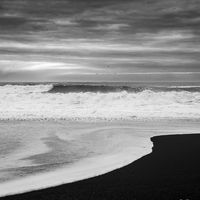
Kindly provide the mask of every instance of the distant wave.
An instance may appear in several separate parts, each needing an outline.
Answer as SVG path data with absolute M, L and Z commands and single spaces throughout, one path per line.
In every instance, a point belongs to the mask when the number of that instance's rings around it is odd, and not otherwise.
M 187 86 L 183 87 L 184 86 L 178 87 L 143 87 L 145 86 L 137 87 L 125 86 L 121 86 L 115 85 L 117 86 L 105 85 L 91 85 L 87 84 L 81 85 L 76 84 L 78 85 L 55 85 L 47 92 L 52 93 L 77 93 L 84 92 L 103 93 L 122 92 L 124 91 L 130 93 L 141 92 L 145 90 L 150 90 L 156 92 L 169 92 L 174 91 L 179 92 L 183 91 L 194 92 L 200 92 L 200 87 L 191 87 Z
M 71 93 L 88 92 L 101 93 L 118 92 L 126 91 L 127 92 L 139 92 L 145 89 L 146 88 L 140 87 L 136 87 L 122 86 L 118 86 L 100 85 L 54 85 L 52 89 L 48 92 L 53 93 L 68 93 L 73 92 Z
M 191 92 L 200 92 L 200 87 L 198 86 L 173 86 L 171 87 L 156 87 L 152 88 L 153 91 L 158 92 L 163 92 L 161 91 L 166 92 L 174 92 L 172 91 L 177 92 L 184 92 L 182 91 Z
M 117 93 L 122 92 L 135 93 L 142 92 L 146 90 L 152 91 L 155 92 L 184 92 L 182 91 L 191 92 L 200 92 L 200 86 L 170 86 L 166 87 L 160 86 L 153 87 L 145 86 L 136 86 L 118 85 L 114 85 L 94 84 L 67 84 L 69 85 L 61 84 L 51 84 L 27 85 L 14 85 L 6 84 L 8 85 L 0 86 L 0 91 L 13 92 L 25 93 L 38 92 L 59 93 L 88 93 L 86 92 L 95 93 Z

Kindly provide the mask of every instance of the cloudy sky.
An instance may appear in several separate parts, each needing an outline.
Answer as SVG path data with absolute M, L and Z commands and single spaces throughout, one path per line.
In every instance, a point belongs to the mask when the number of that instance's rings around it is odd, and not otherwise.
M 72 81 L 99 80 L 105 78 L 105 80 L 127 80 L 128 76 L 130 81 L 134 77 L 141 80 L 151 77 L 160 80 L 164 77 L 174 77 L 178 80 L 200 80 L 200 0 L 0 0 L 0 81 Z

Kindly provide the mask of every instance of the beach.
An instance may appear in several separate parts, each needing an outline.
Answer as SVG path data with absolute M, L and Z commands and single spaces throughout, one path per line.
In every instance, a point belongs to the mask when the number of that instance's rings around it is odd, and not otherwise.
M 1 199 L 135 199 L 169 199 L 178 198 L 193 199 L 199 196 L 200 187 L 199 168 L 200 161 L 199 157 L 200 143 L 200 139 L 198 122 L 191 122 L 185 123 L 171 122 L 154 122 L 144 123 L 126 123 L 126 127 L 131 124 L 135 134 L 143 131 L 143 137 L 147 137 L 151 143 L 144 143 L 141 149 L 137 153 L 129 151 L 135 151 L 135 149 L 128 148 L 120 158 L 113 150 L 112 156 L 116 155 L 115 160 L 106 159 L 106 152 L 98 164 L 98 157 L 89 160 L 91 163 L 85 166 L 89 171 L 85 170 L 85 178 L 83 175 L 82 180 L 80 175 L 84 171 L 80 171 L 73 177 L 72 175 L 71 183 L 65 184 L 61 182 L 57 182 L 57 187 L 56 182 L 61 177 L 67 176 L 67 168 L 57 173 L 58 177 L 56 179 L 56 171 L 46 176 L 41 176 L 37 181 L 37 175 L 34 184 L 32 190 L 37 189 L 37 191 L 25 192 L 26 188 L 25 185 L 30 186 L 33 179 L 29 178 L 15 183 L 14 181 L 5 186 L 1 184 L 1 193 L 7 188 L 10 194 L 17 189 L 21 194 L 16 194 L 11 196 L 3 197 Z M 41 182 L 50 188 L 40 190 L 36 187 L 42 188 Z M 47 182 L 53 181 L 55 185 L 50 187 Z M 84 168 L 84 162 L 76 169 Z M 80 123 L 79 126 L 80 127 L 85 125 Z M 24 190 L 24 192 L 20 192 L 20 188 Z M 112 122 L 108 125 L 113 127 Z M 106 173 L 107 170 L 111 172 Z M 122 157 L 126 155 L 128 157 Z M 122 149 L 127 149 L 123 147 Z
M 100 176 L 70 184 L 67 184 L 55 187 L 14 196 L 1 198 L 11 200 L 18 199 L 22 200 L 29 199 L 102 199 L 197 199 L 200 195 L 200 167 L 199 169 L 200 159 L 199 153 L 200 151 L 200 134 L 188 134 L 186 135 L 180 135 L 160 136 L 152 137 L 151 139 L 154 145 L 153 152 L 150 154 L 124 167 Z
M 200 89 L 199 85 L 180 85 L 176 84 L 168 85 L 138 85 L 134 83 L 101 83 L 79 84 L 75 83 L 29 84 L 0 85 L 0 112 L 0 198 L 17 199 L 122 199 L 157 199 L 168 198 L 183 193 L 185 199 L 189 195 L 198 195 L 198 137 L 191 135 L 200 133 L 199 119 L 200 115 L 199 111 Z

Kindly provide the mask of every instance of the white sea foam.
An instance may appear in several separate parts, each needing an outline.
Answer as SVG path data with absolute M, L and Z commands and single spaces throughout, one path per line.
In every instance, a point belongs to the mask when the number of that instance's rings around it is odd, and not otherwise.
M 162 123 L 140 123 L 126 123 L 122 127 L 117 123 L 71 123 L 67 123 L 67 125 L 72 132 L 69 136 L 59 132 L 55 133 L 65 140 L 71 139 L 71 135 L 75 139 L 76 137 L 88 135 L 90 139 L 94 142 L 98 138 L 90 138 L 94 136 L 101 137 L 102 133 L 104 138 L 103 141 L 107 141 L 108 138 L 112 143 L 114 148 L 110 148 L 105 151 L 105 145 L 100 145 L 104 153 L 79 160 L 71 165 L 68 165 L 61 169 L 58 169 L 54 171 L 36 175 L 0 184 L 0 196 L 4 196 L 19 193 L 45 188 L 88 178 L 103 174 L 126 165 L 151 152 L 152 144 L 150 140 L 150 136 L 172 134 L 196 133 L 200 132 L 200 128 L 197 123 Z M 54 124 L 48 122 L 43 123 L 39 122 L 35 123 L 40 127 L 44 127 L 46 123 L 48 129 L 57 129 L 57 127 L 62 126 L 66 123 L 64 122 L 58 124 L 54 122 Z M 22 124 L 28 124 L 28 122 L 20 122 L 17 126 L 21 127 Z M 116 137 L 116 130 L 118 130 L 118 137 Z M 105 133 L 106 129 L 108 133 Z M 124 143 L 121 143 L 123 139 Z M 116 146 L 115 144 L 121 144 Z M 88 134 L 88 130 L 90 130 Z
M 121 119 L 125 120 L 160 119 L 187 119 L 185 118 L 194 119 L 199 119 L 200 115 L 200 92 L 195 92 L 181 91 L 155 92 L 151 90 L 146 90 L 135 93 L 129 93 L 125 91 L 108 93 L 96 93 L 88 92 L 80 93 L 82 92 L 74 93 L 47 93 L 54 86 L 50 85 L 22 86 L 16 86 L 8 85 L 0 87 L 0 120 L 46 120 L 51 119 L 80 120 L 117 120 Z
M 43 84 L 37 85 L 12 85 L 6 84 L 8 85 L 2 86 L 0 88 L 0 94 L 21 94 L 35 92 L 35 93 L 49 91 L 51 88 L 52 90 L 53 85 L 52 84 L 48 84 L 44 85 Z
M 33 122 L 27 121 L 13 124 L 13 122 L 5 122 L 1 124 L 1 129 L 7 129 L 0 132 L 10 134 L 15 139 L 21 134 L 20 138 L 27 137 L 30 141 L 25 140 L 19 150 L 15 149 L 10 153 L 6 155 L 6 159 L 10 161 L 10 165 L 3 169 L 4 163 L 1 164 L 3 170 L 0 170 L 0 176 L 10 176 L 7 182 L 3 181 L 0 185 L 0 196 L 12 194 L 54 186 L 59 184 L 72 182 L 99 175 L 123 166 L 128 164 L 141 157 L 151 152 L 152 144 L 148 137 L 140 136 L 138 133 L 134 134 L 134 129 L 130 126 L 126 125 L 122 127 L 116 124 L 92 123 L 88 123 L 44 122 Z M 48 163 L 47 169 L 42 171 L 35 171 L 36 164 L 40 165 Z M 58 162 L 57 157 L 63 158 L 59 161 L 62 165 L 56 168 L 51 168 L 51 161 Z M 29 164 L 30 168 L 33 172 L 25 176 L 22 175 L 26 170 L 27 164 Z M 44 142 L 48 147 L 50 152 L 46 152 L 46 147 L 40 144 L 41 149 L 38 149 L 38 142 Z M 20 152 L 19 160 L 12 160 L 13 157 L 16 158 L 15 151 Z M 40 155 L 39 159 L 30 155 L 35 155 L 36 152 Z M 35 149 L 34 144 L 40 152 L 31 151 Z M 65 162 L 70 160 L 73 156 L 72 162 Z M 23 160 L 30 162 L 24 164 Z M 16 177 L 16 173 L 20 173 L 18 177 Z M 27 145 L 27 143 L 31 143 L 31 146 Z M 0 156 L 0 161 L 4 158 Z M 49 143 L 45 143 L 45 141 L 49 141 Z M 59 144 L 59 148 L 55 147 Z M 18 130 L 17 133 L 13 130 Z M 43 158 L 41 160 L 41 153 Z M 76 156 L 80 154 L 81 156 Z
M 124 166 L 130 163 L 151 152 L 152 143 L 148 139 L 142 141 L 141 139 L 141 144 L 138 140 L 138 146 L 133 147 L 121 152 L 117 155 L 109 155 L 97 156 L 93 158 L 86 159 L 75 164 L 71 166 L 52 172 L 37 175 L 10 182 L 5 183 L 0 186 L 0 197 L 8 195 L 17 194 L 30 191 L 56 186 L 61 184 L 74 182 L 80 180 L 100 175 L 113 170 Z

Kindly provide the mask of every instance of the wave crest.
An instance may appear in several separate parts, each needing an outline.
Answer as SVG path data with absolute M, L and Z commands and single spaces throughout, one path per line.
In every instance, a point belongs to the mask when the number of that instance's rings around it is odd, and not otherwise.
M 88 92 L 77 92 L 57 93 L 49 92 L 56 88 L 51 85 L 23 86 L 12 86 L 8 85 L 6 86 L 0 87 L 0 119 L 3 120 L 17 119 L 24 120 L 35 120 L 47 119 L 84 120 L 116 120 L 121 119 L 125 120 L 160 119 L 168 119 L 187 118 L 200 119 L 200 92 L 191 92 L 182 90 L 176 91 L 154 91 L 150 89 L 143 89 L 138 92 L 117 91 L 111 92 Z
M 129 92 L 139 92 L 145 89 L 146 88 L 140 87 L 136 87 L 122 86 L 118 86 L 100 85 L 90 85 L 84 84 L 86 85 L 56 85 L 50 90 L 48 91 L 51 93 L 76 93 L 85 92 L 102 93 L 120 92 L 124 91 Z
M 12 85 L 8 84 L 4 86 L 0 86 L 0 94 L 4 94 L 5 93 L 10 94 L 14 94 L 19 93 L 17 94 L 32 93 L 37 93 L 46 92 L 50 90 L 54 87 L 52 84 L 48 84 L 32 85 Z
M 170 92 L 174 91 L 179 92 L 185 91 L 192 92 L 200 92 L 200 87 L 196 86 L 196 87 L 152 87 L 143 86 L 139 87 L 128 86 L 112 85 L 105 85 L 85 84 L 81 84 L 83 85 L 77 84 L 65 85 L 57 84 L 59 85 L 55 85 L 47 92 L 52 93 L 82 93 L 86 92 L 99 93 L 105 93 L 122 92 L 126 91 L 124 92 L 132 93 L 141 92 L 145 90 L 150 90 L 156 92 Z

